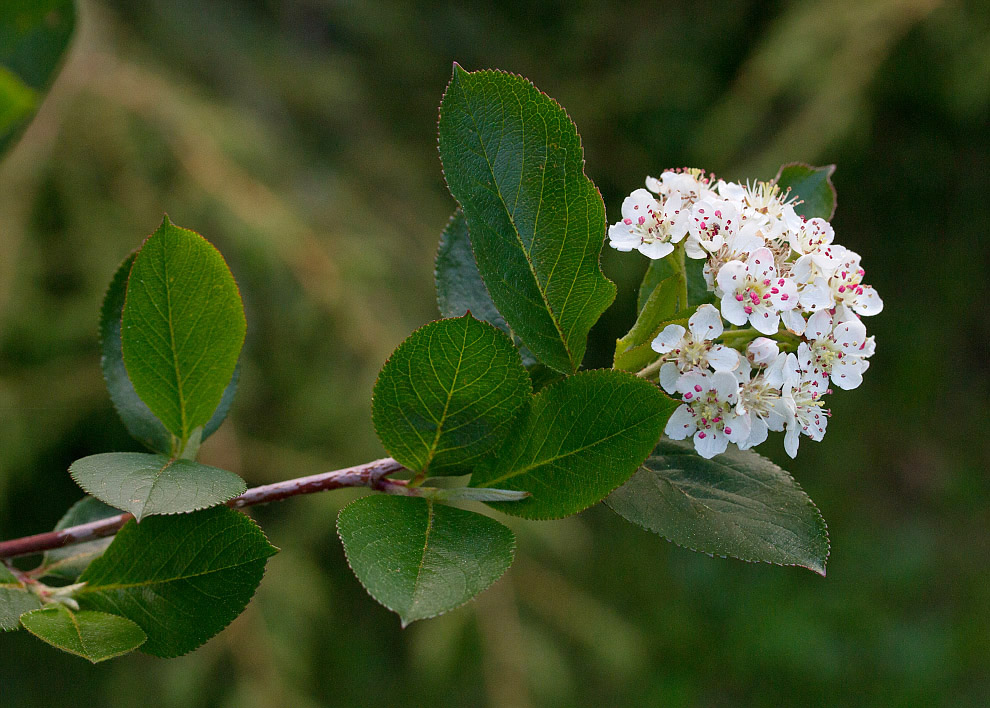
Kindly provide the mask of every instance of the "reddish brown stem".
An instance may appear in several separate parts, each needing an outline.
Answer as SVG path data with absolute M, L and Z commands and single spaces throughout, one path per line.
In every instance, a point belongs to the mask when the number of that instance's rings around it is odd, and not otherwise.
M 227 507 L 240 508 L 276 501 L 295 496 L 348 487 L 365 487 L 391 494 L 414 494 L 416 490 L 408 489 L 406 481 L 387 479 L 391 475 L 406 468 L 392 458 L 384 458 L 361 465 L 256 487 L 227 502 Z M 134 517 L 129 513 L 122 513 L 108 518 L 60 530 L 0 542 L 0 559 L 35 554 L 54 549 L 112 536 Z

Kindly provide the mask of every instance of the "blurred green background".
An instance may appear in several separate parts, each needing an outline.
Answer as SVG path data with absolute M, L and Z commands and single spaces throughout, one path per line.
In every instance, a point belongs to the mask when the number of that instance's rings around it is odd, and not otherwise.
M 203 233 L 224 252 L 241 286 L 249 320 L 240 391 L 230 422 L 203 448 L 204 461 L 231 469 L 257 484 L 354 464 L 383 454 L 370 423 L 370 391 L 381 362 L 412 329 L 435 317 L 431 258 L 451 208 L 436 153 L 436 109 L 455 59 L 468 69 L 498 67 L 525 75 L 567 108 L 583 136 L 588 168 L 614 218 L 624 195 L 667 166 L 700 166 L 732 179 L 769 178 L 783 161 L 836 162 L 837 240 L 858 252 L 887 309 L 867 322 L 879 345 L 863 387 L 831 397 L 834 415 L 823 443 L 804 442 L 797 462 L 786 461 L 778 435 L 760 449 L 793 472 L 826 516 L 833 545 L 828 575 L 696 555 L 631 526 L 602 506 L 560 523 L 511 523 L 519 537 L 518 561 L 506 577 L 469 606 L 402 631 L 397 618 L 370 600 L 350 573 L 333 528 L 348 492 L 302 498 L 252 511 L 281 550 L 245 615 L 195 654 L 168 662 L 137 654 L 96 667 L 51 650 L 23 632 L 0 637 L 0 707 L 52 706 L 302 708 L 325 706 L 983 706 L 990 702 L 990 487 L 987 474 L 990 174 L 990 4 L 976 0 L 824 0 L 813 2 L 622 3 L 595 1 L 498 3 L 314 0 L 84 0 L 69 58 L 41 112 L 0 168 L 0 538 L 48 530 L 80 494 L 65 470 L 78 456 L 134 447 L 108 402 L 97 365 L 96 314 L 116 264 L 169 214 L 176 223 Z M 605 249 L 603 264 L 621 296 L 593 333 L 587 365 L 605 366 L 615 338 L 630 325 L 643 259 Z

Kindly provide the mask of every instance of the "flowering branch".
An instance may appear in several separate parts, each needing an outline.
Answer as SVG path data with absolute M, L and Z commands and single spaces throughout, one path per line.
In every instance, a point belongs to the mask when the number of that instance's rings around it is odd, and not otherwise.
M 406 481 L 390 479 L 390 475 L 406 469 L 393 458 L 383 458 L 361 465 L 256 487 L 227 502 L 227 506 L 237 509 L 282 500 L 290 497 L 348 487 L 365 487 L 389 494 L 412 496 L 428 496 L 430 490 L 409 488 Z M 134 517 L 129 512 L 68 528 L 0 542 L 0 560 L 33 554 L 112 536 Z

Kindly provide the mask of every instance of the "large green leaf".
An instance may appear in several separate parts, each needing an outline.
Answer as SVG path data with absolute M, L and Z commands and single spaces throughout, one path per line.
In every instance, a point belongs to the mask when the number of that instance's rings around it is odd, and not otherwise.
M 156 452 L 171 454 L 174 442 L 170 433 L 137 394 L 124 366 L 121 336 L 121 324 L 128 280 L 137 251 L 127 257 L 118 268 L 105 294 L 100 316 L 101 366 L 113 404 L 130 434 L 137 440 Z M 201 440 L 205 440 L 220 426 L 229 411 L 236 393 L 239 369 L 235 367 L 234 373 L 224 392 L 219 405 L 203 429 Z
M 608 497 L 606 503 L 623 517 L 680 545 L 705 553 L 736 557 L 744 560 L 803 566 L 824 576 L 829 547 L 826 525 L 815 505 L 788 473 L 754 452 L 733 450 L 708 460 L 696 454 L 690 441 L 673 441 L 664 439 L 629 482 Z
M 491 504 L 505 513 L 536 519 L 560 518 L 580 511 L 599 501 L 629 478 L 652 450 L 677 403 L 665 396 L 655 385 L 624 372 L 607 370 L 580 373 L 548 386 L 533 398 L 527 415 L 521 416 L 501 449 L 472 475 L 471 485 L 528 491 L 532 496 L 519 502 Z
M 497 71 L 467 72 L 457 65 L 440 107 L 439 149 L 449 190 L 463 208 L 479 271 L 498 311 L 531 352 L 545 364 L 566 373 L 576 372 L 583 359 L 588 331 L 615 297 L 615 287 L 602 273 L 598 262 L 606 231 L 604 205 L 595 184 L 583 173 L 583 152 L 576 128 L 562 108 L 524 78 Z
M 101 453 L 76 460 L 69 468 L 70 474 L 83 490 L 104 502 L 134 515 L 137 520 L 153 514 L 173 514 L 199 510 L 225 502 L 244 492 L 246 488 L 245 482 L 232 472 L 200 464 L 194 461 L 144 453 Z
M 139 524 L 132 521 L 123 527 L 103 556 L 93 561 L 79 579 L 88 584 L 74 595 L 82 606 L 126 617 L 141 627 L 149 638 L 142 651 L 161 657 L 177 656 L 191 651 L 219 632 L 243 611 L 263 576 L 267 558 L 277 552 L 254 522 L 242 513 L 221 506 L 194 513 L 167 517 L 151 517 Z
M 10 148 L 36 112 L 45 92 L 51 84 L 64 57 L 75 25 L 75 12 L 72 0 L 3 0 L 0 4 L 0 155 Z
M 19 628 L 19 619 L 22 614 L 41 607 L 41 602 L 35 594 L 28 592 L 24 586 L 12 575 L 4 565 L 0 562 L 0 631 L 11 631 Z
M 818 217 L 829 221 L 834 214 L 836 206 L 836 191 L 831 181 L 831 176 L 835 170 L 835 165 L 815 167 L 802 163 L 791 163 L 781 167 L 775 179 L 782 190 L 790 189 L 790 197 L 796 197 L 803 202 L 794 208 L 798 214 L 808 219 Z
M 246 323 L 238 288 L 222 256 L 211 244 L 194 232 L 172 225 L 166 217 L 158 230 L 147 239 L 135 258 L 128 281 L 122 316 L 122 353 L 127 373 L 139 397 L 179 441 L 177 448 L 181 450 L 197 429 L 211 420 L 233 375 L 246 330 Z
M 90 611 L 73 612 L 62 604 L 26 613 L 21 618 L 21 622 L 28 631 L 40 639 L 62 650 L 86 659 L 95 664 L 130 652 L 141 646 L 146 640 L 146 635 L 137 624 L 126 618 L 102 612 Z
M 75 580 L 85 569 L 93 559 L 101 555 L 112 542 L 112 538 L 103 538 L 46 551 L 42 562 L 46 576 Z M 118 515 L 121 511 L 91 496 L 87 496 L 75 503 L 63 516 L 55 527 L 56 531 Z
M 348 561 L 355 574 L 373 598 L 400 616 L 403 627 L 416 620 L 433 617 L 460 606 L 494 583 L 511 565 L 514 552 L 514 536 L 508 528 L 489 517 L 418 498 L 375 495 L 358 499 L 343 509 L 338 517 L 338 529 Z
M 470 473 L 478 460 L 494 449 L 508 433 L 512 421 L 530 394 L 530 380 L 510 340 L 503 332 L 468 315 L 460 318 L 441 320 L 428 324 L 415 332 L 397 348 L 383 368 L 374 389 L 372 411 L 375 428 L 384 446 L 396 460 L 415 471 L 428 471 L 433 475 Z

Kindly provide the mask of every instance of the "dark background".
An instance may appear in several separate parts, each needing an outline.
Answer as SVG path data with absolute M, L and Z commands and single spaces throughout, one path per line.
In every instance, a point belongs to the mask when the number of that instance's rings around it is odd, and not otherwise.
M 250 607 L 231 627 L 194 654 L 168 662 L 137 654 L 96 667 L 49 649 L 23 632 L 0 637 L 0 706 L 330 707 L 335 706 L 772 706 L 786 705 L 981 706 L 990 701 L 990 558 L 987 468 L 990 170 L 990 4 L 928 0 L 667 3 L 527 2 L 493 4 L 308 0 L 94 0 L 84 2 L 72 54 L 36 122 L 0 168 L 0 538 L 47 530 L 80 494 L 65 469 L 81 455 L 134 447 L 112 410 L 100 378 L 96 334 L 97 306 L 116 266 L 168 213 L 175 223 L 202 232 L 224 252 L 242 288 L 249 321 L 239 396 L 229 423 L 204 446 L 203 461 L 230 468 L 256 484 L 327 470 L 383 455 L 370 424 L 370 392 L 380 364 L 412 329 L 436 316 L 431 278 L 435 243 L 452 209 L 436 153 L 436 109 L 455 59 L 468 69 L 498 67 L 525 75 L 567 108 L 583 136 L 589 176 L 598 183 L 613 221 L 624 195 L 667 166 L 700 166 L 729 179 L 770 178 L 782 162 L 837 163 L 837 241 L 857 251 L 887 307 L 867 323 L 879 344 L 863 386 L 832 396 L 833 419 L 823 443 L 803 442 L 798 460 L 787 461 L 778 435 L 760 449 L 792 471 L 828 520 L 833 549 L 826 580 L 804 570 L 707 558 L 636 529 L 602 507 L 554 524 L 511 522 L 519 537 L 518 561 L 506 577 L 469 606 L 402 631 L 397 618 L 369 599 L 351 575 L 334 532 L 335 513 L 351 496 L 343 492 L 287 501 L 254 513 L 281 550 Z M 594 331 L 587 365 L 605 366 L 615 337 L 630 325 L 642 258 L 605 249 L 603 264 L 621 295 Z

